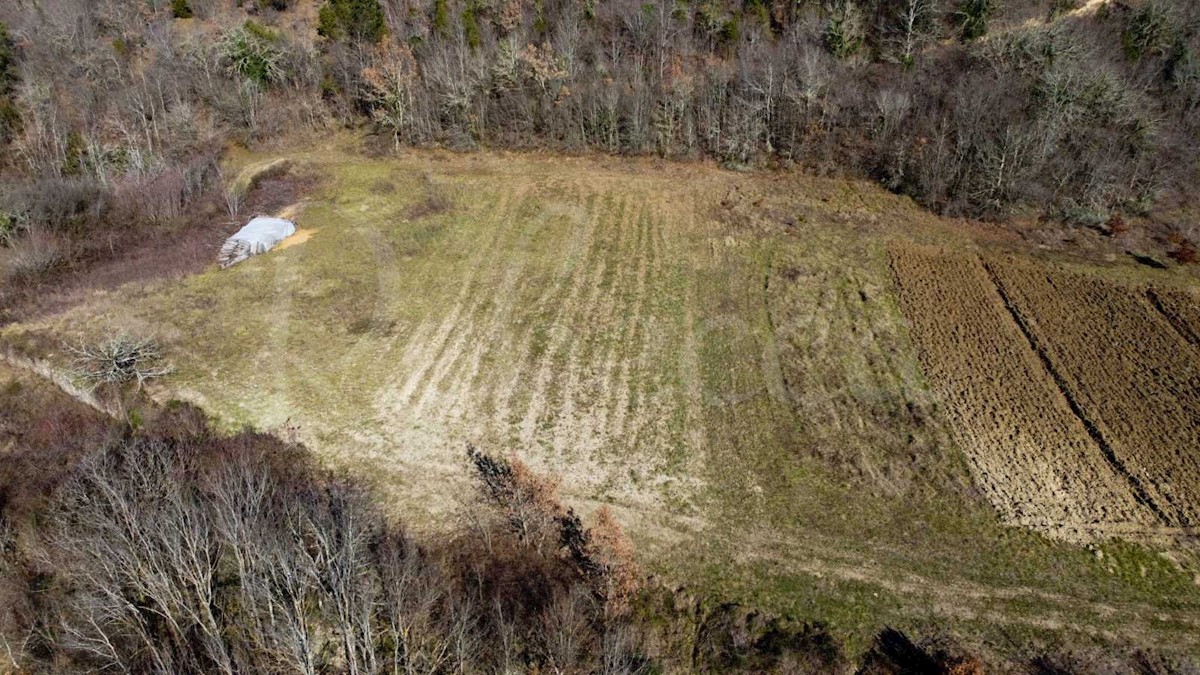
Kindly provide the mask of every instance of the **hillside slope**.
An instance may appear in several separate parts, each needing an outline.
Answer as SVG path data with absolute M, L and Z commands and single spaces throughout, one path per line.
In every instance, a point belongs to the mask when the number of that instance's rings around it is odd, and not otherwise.
M 1096 640 L 1195 652 L 1200 589 L 1176 562 L 1190 559 L 1186 542 L 1127 535 L 1142 544 L 1100 540 L 1089 548 L 1051 540 L 1005 521 L 1062 533 L 1064 524 L 998 516 L 963 450 L 954 401 L 926 380 L 897 291 L 887 251 L 915 242 L 969 251 L 1013 249 L 1015 240 L 998 230 L 937 218 L 868 184 L 784 175 L 742 174 L 653 161 L 422 152 L 373 160 L 345 151 L 346 138 L 285 153 L 295 174 L 319 179 L 293 211 L 308 240 L 226 270 L 96 293 L 65 313 L 4 329 L 3 340 L 15 349 L 66 366 L 61 344 L 121 331 L 157 337 L 177 371 L 149 391 L 156 399 L 190 399 L 233 428 L 247 424 L 296 436 L 333 465 L 369 477 L 392 496 L 395 511 L 431 529 L 452 512 L 466 481 L 465 443 L 516 454 L 537 469 L 558 475 L 571 502 L 615 507 L 651 567 L 669 579 L 831 624 L 861 645 L 886 624 L 920 630 L 949 626 L 999 649 L 1015 635 L 1034 644 Z M 1146 275 L 1128 263 L 1095 270 L 1123 288 Z M 228 173 L 269 164 L 280 154 L 232 156 Z M 1191 283 L 1185 272 L 1155 274 L 1163 290 Z

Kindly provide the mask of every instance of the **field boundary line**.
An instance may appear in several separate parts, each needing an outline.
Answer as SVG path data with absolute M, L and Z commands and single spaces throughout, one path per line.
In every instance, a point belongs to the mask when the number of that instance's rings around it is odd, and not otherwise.
M 65 394 L 105 415 L 118 420 L 123 419 L 123 415 L 115 404 L 106 403 L 99 398 L 95 394 L 74 384 L 68 375 L 52 367 L 48 361 L 41 359 L 36 359 L 15 353 L 11 346 L 6 346 L 0 353 L 0 360 L 12 367 L 32 374 L 45 380 L 57 387 Z
M 1170 524 L 1171 520 L 1152 497 L 1139 478 L 1135 476 L 1118 456 L 1097 425 L 1087 414 L 1079 403 L 1071 393 L 1067 381 L 1054 365 L 1051 359 L 1039 342 L 1035 334 L 1012 300 L 991 263 L 980 257 L 979 261 L 1008 313 L 1056 385 L 1072 412 L 1081 422 L 1087 433 L 1100 449 L 1105 458 L 1116 473 L 1123 478 L 1130 488 L 1136 500 L 1151 510 L 1162 523 Z

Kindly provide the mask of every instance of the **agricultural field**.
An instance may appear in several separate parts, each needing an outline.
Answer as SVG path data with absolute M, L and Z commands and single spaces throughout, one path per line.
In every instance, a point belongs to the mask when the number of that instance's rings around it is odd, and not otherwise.
M 1007 519 L 1057 536 L 1085 541 L 1108 535 L 1195 543 L 1200 481 L 1200 397 L 1200 368 L 1188 336 L 1188 322 L 1198 310 L 1194 298 L 1185 291 L 1145 288 L 1063 268 L 1024 256 L 928 249 L 896 245 L 890 254 L 900 293 L 926 371 L 944 401 L 979 485 Z
M 1163 289 L 1151 287 L 1147 291 L 1147 298 L 1151 303 L 1172 325 L 1189 344 L 1195 349 L 1200 350 L 1200 297 L 1193 293 L 1176 289 Z
M 467 477 L 466 443 L 513 454 L 560 480 L 565 500 L 585 511 L 607 504 L 633 535 L 646 568 L 675 586 L 828 623 L 855 648 L 887 624 L 920 633 L 946 624 L 993 650 L 1033 644 L 1123 642 L 1195 653 L 1200 647 L 1200 592 L 1185 544 L 1138 536 L 1184 526 L 1189 513 L 1174 505 L 1175 521 L 1162 521 L 1108 460 L 1071 403 L 1092 411 L 1112 447 L 1144 464 L 1146 480 L 1166 474 L 1156 451 L 1121 430 L 1154 417 L 1149 401 L 1114 410 L 1102 406 L 1099 376 L 1056 365 L 1082 392 L 1063 392 L 1009 310 L 1032 312 L 1034 334 L 1081 340 L 1094 328 L 1081 317 L 1039 315 L 1044 298 L 1017 263 L 973 252 L 996 234 L 938 218 L 867 183 L 780 174 L 746 174 L 647 160 L 411 152 L 392 158 L 366 158 L 337 138 L 325 144 L 268 154 L 233 153 L 228 174 L 251 176 L 283 158 L 309 188 L 289 209 L 302 234 L 283 248 L 231 268 L 93 293 L 69 309 L 2 330 L 6 350 L 66 370 L 66 345 L 122 331 L 156 338 L 175 371 L 146 391 L 156 399 L 194 401 L 229 429 L 247 425 L 301 439 L 331 466 L 371 478 L 398 516 L 423 529 L 455 515 Z M 1195 432 L 1194 368 L 1154 352 L 1111 368 L 1175 368 L 1173 379 L 1131 377 L 1112 396 L 1160 396 L 1152 382 L 1165 383 L 1179 427 L 1162 436 L 1183 443 Z M 1183 474 L 1170 473 L 1162 504 L 1196 504 Z M 1161 313 L 1128 319 L 1146 322 L 1191 350 Z M 1194 311 L 1177 293 L 1166 278 L 1160 298 Z M 1127 302 L 1156 313 L 1143 290 Z M 1131 329 L 1114 323 L 1101 336 Z
M 1190 528 L 1200 524 L 1200 363 L 1190 345 L 1143 295 L 1108 282 L 1011 258 L 992 258 L 985 263 L 1018 321 L 1025 327 L 1050 372 L 1098 444 L 1104 447 L 1112 465 L 1127 478 L 1131 491 L 1168 527 Z
M 1154 513 L 1135 499 L 1125 478 L 1109 465 L 1101 448 L 1093 439 L 1018 327 L 977 255 L 898 246 L 891 252 L 905 313 L 911 318 L 914 335 L 931 381 L 949 407 L 948 413 L 971 463 L 977 483 L 1007 520 L 1064 537 L 1090 539 L 1100 532 L 1138 532 L 1154 524 Z

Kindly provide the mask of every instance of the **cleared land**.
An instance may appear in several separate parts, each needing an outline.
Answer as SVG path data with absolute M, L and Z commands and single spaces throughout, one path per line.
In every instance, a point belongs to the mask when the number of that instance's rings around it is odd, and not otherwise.
M 1147 298 L 1151 303 L 1172 325 L 1187 342 L 1194 348 L 1200 351 L 1200 300 L 1195 293 L 1173 289 L 1162 289 L 1152 287 L 1146 291 Z
M 1200 367 L 1190 339 L 1198 308 L 1192 295 L 1179 289 L 1145 289 L 1023 257 L 957 252 L 898 244 L 892 248 L 890 259 L 926 372 L 943 400 L 979 484 L 1007 519 L 1066 539 L 1089 540 L 1116 534 L 1134 538 L 1176 538 L 1185 545 L 1195 540 L 1200 490 Z
M 155 397 L 193 400 L 228 425 L 288 430 L 334 465 L 373 478 L 407 520 L 431 528 L 454 511 L 466 479 L 465 442 L 515 452 L 536 468 L 560 475 L 567 500 L 586 509 L 608 503 L 631 531 L 650 570 L 699 590 L 830 623 L 855 644 L 887 624 L 914 630 L 947 623 L 998 645 L 1053 640 L 1059 635 L 1200 650 L 1200 590 L 1176 563 L 1146 547 L 1104 541 L 1102 555 L 1005 524 L 975 487 L 976 465 L 959 447 L 953 405 L 927 384 L 889 268 L 888 246 L 899 237 L 971 246 L 962 224 L 932 219 L 910 203 L 867 184 L 793 176 L 763 176 L 657 162 L 424 152 L 391 159 L 364 159 L 338 138 L 329 145 L 285 153 L 300 174 L 321 177 L 297 218 L 310 239 L 226 270 L 95 293 L 65 312 L 5 329 L 0 337 L 15 350 L 63 365 L 62 344 L 120 330 L 158 337 L 177 371 L 151 391 Z M 1084 523 L 1141 523 L 1133 505 L 1095 513 L 1087 502 L 1060 496 L 1056 512 Z M 277 156 L 231 157 L 230 171 L 269 165 Z M 1057 494 L 1049 477 L 1037 489 Z
M 1037 349 L 1046 359 L 1064 394 L 1072 400 L 1090 434 L 1104 448 L 1114 466 L 1127 477 L 1131 487 L 1166 526 L 1188 529 L 1200 524 L 1200 362 L 1186 340 L 1140 293 L 1096 278 L 1013 258 L 992 258 L 986 264 L 1019 321 L 1027 325 Z
M 994 283 L 975 254 L 897 246 L 892 250 L 892 265 L 898 279 L 902 301 L 928 375 L 943 401 L 973 468 L 976 481 L 1007 520 L 1060 536 L 1089 539 L 1106 532 L 1137 532 L 1154 523 L 1154 515 L 1135 499 L 1125 478 L 1109 463 L 1009 312 Z

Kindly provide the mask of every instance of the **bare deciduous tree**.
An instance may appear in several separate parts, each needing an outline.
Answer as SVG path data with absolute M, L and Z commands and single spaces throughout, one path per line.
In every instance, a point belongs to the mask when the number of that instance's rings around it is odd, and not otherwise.
M 173 367 L 164 361 L 156 341 L 148 338 L 119 334 L 93 344 L 81 344 L 69 347 L 73 360 L 73 371 L 76 378 L 92 390 L 102 387 L 119 387 L 133 382 L 140 389 L 147 381 L 165 376 L 173 371 Z

